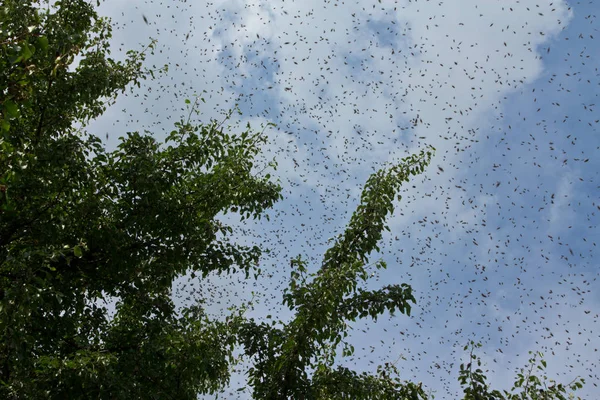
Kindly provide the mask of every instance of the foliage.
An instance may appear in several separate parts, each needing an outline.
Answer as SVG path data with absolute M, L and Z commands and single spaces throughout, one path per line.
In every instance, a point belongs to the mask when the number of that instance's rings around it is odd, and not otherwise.
M 190 105 L 190 116 L 178 122 L 163 144 L 140 132 L 128 132 L 114 152 L 105 151 L 99 138 L 85 131 L 86 123 L 101 115 L 118 94 L 155 72 L 141 68 L 146 52 L 154 49 L 154 41 L 143 51 L 130 51 L 125 63 L 110 59 L 111 21 L 97 16 L 92 5 L 82 0 L 60 0 L 43 10 L 35 0 L 5 0 L 0 10 L 0 149 L 0 399 L 41 398 L 160 398 L 195 399 L 199 393 L 214 393 L 228 383 L 235 345 L 241 344 L 252 363 L 248 378 L 255 399 L 427 399 L 422 384 L 401 381 L 395 365 L 386 363 L 372 375 L 334 366 L 342 343 L 341 357 L 352 355 L 354 348 L 344 342 L 350 322 L 366 317 L 376 318 L 385 312 L 409 315 L 415 299 L 409 284 L 389 285 L 373 292 L 359 286 L 368 280 L 369 255 L 376 251 L 401 184 L 427 167 L 435 149 L 427 149 L 369 177 L 359 204 L 346 229 L 326 253 L 318 272 L 309 275 L 307 263 L 300 256 L 292 260 L 291 282 L 282 299 L 295 316 L 278 327 L 243 317 L 243 310 L 235 310 L 223 320 L 210 319 L 199 305 L 178 311 L 170 298 L 172 280 L 190 270 L 202 276 L 239 270 L 256 274 L 261 248 L 236 245 L 231 238 L 233 230 L 218 219 L 219 213 L 236 212 L 243 218 L 258 218 L 280 198 L 280 187 L 266 176 L 258 176 L 251 171 L 265 137 L 248 129 L 240 134 L 225 133 L 224 121 L 195 125 L 189 122 L 197 104 Z M 465 399 L 564 398 L 565 385 L 544 386 L 544 398 L 537 395 L 543 383 L 531 374 L 521 374 L 515 388 L 524 388 L 520 395 L 489 391 L 480 368 L 472 372 L 471 364 L 461 369 L 461 383 L 466 384 Z M 110 295 L 118 299 L 115 317 L 110 319 L 100 301 Z M 375 268 L 386 268 L 385 262 L 375 262 Z
M 310 398 L 327 398 L 333 394 L 342 398 L 389 398 L 392 394 L 409 398 L 417 398 L 425 394 L 420 387 L 411 383 L 405 384 L 387 378 L 383 373 L 379 376 L 359 375 L 344 369 L 333 369 L 337 347 L 347 335 L 348 321 L 354 321 L 358 316 L 375 318 L 387 310 L 393 314 L 396 310 L 410 315 L 410 302 L 415 302 L 410 285 L 391 285 L 376 291 L 367 291 L 358 287 L 359 281 L 367 282 L 368 274 L 366 267 L 370 252 L 379 250 L 377 244 L 381 239 L 387 215 L 393 211 L 393 203 L 401 184 L 422 171 L 431 158 L 433 151 L 424 151 L 419 154 L 405 158 L 402 163 L 379 171 L 369 178 L 362 193 L 361 202 L 351 219 L 345 232 L 325 254 L 321 269 L 311 277 L 305 276 L 306 263 L 299 257 L 291 262 L 296 268 L 292 271 L 290 286 L 284 293 L 284 303 L 295 312 L 295 317 L 281 329 L 270 328 L 265 324 L 257 324 L 251 321 L 242 328 L 242 335 L 247 355 L 256 360 L 250 374 L 250 383 L 254 390 L 254 397 L 263 399 Z M 377 262 L 376 268 L 386 268 L 385 262 Z M 354 349 L 346 348 L 343 355 L 351 355 Z M 312 379 L 307 375 L 310 369 L 315 370 Z
M 145 52 L 130 51 L 124 63 L 109 58 L 110 23 L 97 16 L 92 6 L 81 0 L 59 0 L 47 11 L 36 7 L 35 1 L 4 1 L 0 13 L 2 131 L 0 139 L 0 353 L 0 398 L 196 398 L 198 392 L 212 392 L 227 382 L 234 339 L 228 327 L 236 317 L 235 313 L 224 321 L 211 321 L 199 310 L 187 310 L 178 316 L 170 296 L 173 278 L 191 269 L 204 275 L 229 271 L 236 267 L 249 273 L 255 269 L 261 250 L 230 243 L 231 228 L 218 221 L 215 215 L 234 209 L 246 217 L 257 217 L 280 198 L 280 188 L 265 178 L 252 175 L 253 160 L 265 138 L 248 130 L 236 136 L 224 132 L 220 122 L 197 126 L 181 120 L 163 146 L 150 136 L 130 131 L 114 152 L 106 152 L 98 138 L 84 131 L 85 123 L 99 116 L 119 92 L 154 72 L 141 69 Z M 108 295 L 119 298 L 116 317 L 110 321 L 100 301 Z
M 474 349 L 481 347 L 480 343 L 475 344 L 472 340 L 469 345 L 465 346 L 464 351 L 470 347 L 469 361 L 466 365 L 461 363 L 460 370 L 459 381 L 463 386 L 467 385 L 464 390 L 465 395 L 464 400 L 548 400 L 552 399 L 563 400 L 571 399 L 575 398 L 573 393 L 567 393 L 567 388 L 573 391 L 582 388 L 585 381 L 583 378 L 577 379 L 566 385 L 562 384 L 557 384 L 554 380 L 550 380 L 550 386 L 546 383 L 547 379 L 546 375 L 543 376 L 541 381 L 537 376 L 532 374 L 534 368 L 542 372 L 546 367 L 546 363 L 541 352 L 537 352 L 533 357 L 529 359 L 529 368 L 527 372 L 523 369 L 519 373 L 511 390 L 514 393 L 504 390 L 502 394 L 499 390 L 490 390 L 485 382 L 485 377 L 481 368 L 482 364 L 480 359 L 474 353 Z M 473 371 L 475 361 L 478 367 Z M 537 366 L 537 357 L 541 357 Z M 530 350 L 529 354 L 533 354 Z

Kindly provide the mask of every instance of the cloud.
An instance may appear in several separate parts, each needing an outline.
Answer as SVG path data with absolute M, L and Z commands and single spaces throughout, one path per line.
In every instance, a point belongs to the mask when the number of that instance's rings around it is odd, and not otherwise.
M 574 95 L 586 91 L 585 79 L 596 79 L 593 69 L 578 65 L 569 73 L 583 75 L 578 82 L 564 76 L 577 43 L 579 54 L 591 53 L 592 43 L 572 40 L 578 32 L 564 33 L 567 28 L 583 29 L 584 10 L 579 17 L 565 1 L 464 1 L 459 2 L 386 1 L 327 2 L 234 1 L 167 4 L 145 3 L 150 25 L 122 25 L 140 13 L 129 3 L 110 1 L 104 6 L 121 24 L 114 37 L 123 49 L 131 48 L 151 35 L 158 34 L 159 46 L 149 64 L 171 63 L 170 74 L 150 84 L 145 98 L 126 97 L 96 126 L 107 130 L 111 120 L 122 119 L 113 129 L 124 130 L 133 123 L 146 125 L 160 136 L 183 110 L 183 97 L 203 92 L 208 104 L 202 108 L 204 118 L 215 117 L 238 102 L 243 112 L 238 124 L 275 122 L 279 127 L 266 130 L 272 142 L 264 148 L 264 160 L 277 159 L 286 199 L 274 209 L 272 223 L 243 226 L 274 250 L 264 264 L 272 266 L 273 279 L 262 292 L 275 296 L 287 279 L 289 258 L 301 252 L 312 258 L 315 269 L 328 239 L 343 227 L 357 203 L 361 187 L 371 172 L 429 144 L 437 148 L 436 157 L 426 172 L 405 185 L 381 254 L 391 265 L 372 286 L 385 282 L 407 282 L 414 286 L 419 301 L 411 318 L 399 317 L 367 326 L 387 343 L 367 344 L 375 334 L 356 337 L 367 350 L 354 366 L 368 370 L 379 355 L 403 353 L 409 361 L 398 365 L 449 398 L 459 391 L 455 378 L 463 347 L 469 339 L 484 341 L 485 360 L 498 367 L 490 378 L 501 387 L 527 357 L 527 351 L 545 347 L 556 352 L 548 366 L 573 365 L 573 371 L 584 371 L 590 363 L 568 361 L 589 350 L 573 345 L 552 345 L 552 339 L 540 339 L 549 323 L 582 327 L 579 343 L 591 341 L 596 320 L 590 317 L 600 301 L 584 293 L 589 314 L 567 312 L 580 301 L 570 290 L 585 285 L 571 276 L 578 273 L 589 283 L 595 273 L 590 264 L 597 252 L 591 228 L 597 220 L 592 200 L 597 181 L 590 163 L 565 170 L 562 159 L 589 158 L 596 144 L 582 133 L 593 125 L 592 113 L 578 117 L 582 124 L 566 126 L 560 121 L 580 110 L 558 108 L 554 103 L 593 107 L 595 94 L 588 94 L 585 101 Z M 279 300 L 272 298 L 258 312 L 266 311 Z M 564 225 L 577 218 L 576 233 Z M 568 135 L 582 138 L 576 146 Z M 124 117 L 118 117 L 118 109 L 128 110 Z

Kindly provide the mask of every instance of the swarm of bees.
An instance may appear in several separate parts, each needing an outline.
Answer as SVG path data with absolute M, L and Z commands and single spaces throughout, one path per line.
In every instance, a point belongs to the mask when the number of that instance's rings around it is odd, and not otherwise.
M 392 354 L 405 354 L 402 370 L 429 384 L 443 398 L 455 398 L 460 391 L 455 379 L 464 344 L 472 339 L 483 342 L 492 384 L 504 385 L 496 374 L 520 366 L 528 349 L 547 352 L 547 361 L 569 376 L 583 375 L 593 391 L 598 382 L 599 300 L 593 289 L 598 286 L 600 203 L 598 118 L 595 111 L 599 78 L 596 16 L 600 10 L 597 2 L 486 2 L 466 0 L 458 10 L 451 2 L 376 2 L 360 0 L 353 2 L 246 2 L 146 2 L 142 18 L 145 30 L 123 17 L 112 16 L 123 28 L 122 41 L 131 49 L 151 35 L 158 35 L 159 46 L 150 64 L 178 66 L 146 87 L 147 93 L 125 99 L 127 115 L 120 123 L 124 127 L 142 120 L 155 132 L 168 131 L 174 109 L 181 112 L 183 99 L 195 91 L 206 91 L 205 118 L 216 117 L 237 103 L 241 110 L 240 125 L 274 122 L 278 127 L 266 131 L 271 141 L 264 149 L 264 160 L 277 159 L 280 165 L 274 175 L 282 181 L 285 199 L 272 212 L 270 222 L 237 224 L 241 239 L 272 249 L 260 264 L 271 278 L 251 281 L 229 277 L 204 283 L 192 279 L 178 295 L 180 304 L 197 296 L 222 300 L 210 309 L 217 314 L 253 291 L 263 293 L 255 313 L 288 315 L 281 304 L 281 291 L 288 283 L 291 256 L 307 255 L 315 272 L 326 247 L 325 239 L 341 233 L 358 201 L 361 186 L 373 171 L 395 162 L 428 144 L 438 148 L 434 166 L 407 182 L 378 253 L 390 267 L 374 276 L 370 285 L 407 282 L 414 287 L 417 303 L 410 318 L 400 315 L 375 323 L 357 322 L 352 339 L 357 351 L 348 363 L 369 368 Z M 383 344 L 372 343 L 374 335 L 385 340 Z M 246 395 L 232 388 L 232 397 Z

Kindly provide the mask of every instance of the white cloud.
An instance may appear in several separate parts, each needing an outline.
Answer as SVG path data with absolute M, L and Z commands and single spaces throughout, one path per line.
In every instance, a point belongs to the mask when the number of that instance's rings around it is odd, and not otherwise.
M 518 276 L 539 291 L 536 265 L 525 274 L 523 264 L 535 261 L 523 236 L 534 236 L 547 225 L 521 220 L 510 213 L 518 211 L 509 179 L 534 180 L 504 162 L 503 168 L 487 168 L 501 159 L 500 149 L 488 154 L 482 148 L 488 137 L 513 144 L 523 139 L 517 128 L 504 137 L 489 128 L 499 118 L 503 118 L 506 99 L 545 74 L 542 49 L 553 42 L 573 16 L 565 1 L 491 1 L 465 0 L 460 2 L 358 1 L 349 4 L 317 1 L 262 1 L 192 2 L 184 12 L 155 5 L 146 11 L 151 21 L 160 13 L 160 22 L 147 28 L 150 35 L 159 27 L 162 53 L 151 59 L 181 65 L 162 81 L 158 97 L 146 100 L 155 107 L 178 107 L 185 92 L 207 90 L 205 116 L 218 116 L 211 107 L 229 108 L 240 94 L 241 106 L 254 114 L 242 116 L 241 124 L 249 120 L 256 129 L 264 121 L 278 122 L 278 128 L 267 131 L 272 143 L 264 148 L 266 160 L 276 156 L 280 166 L 277 175 L 293 194 L 279 206 L 282 239 L 272 243 L 284 264 L 294 253 L 283 243 L 294 242 L 289 247 L 315 257 L 334 228 L 344 224 L 356 203 L 360 187 L 373 169 L 432 143 L 438 154 L 425 174 L 406 185 L 405 199 L 392 218 L 392 233 L 387 239 L 402 235 L 402 240 L 394 242 L 389 254 L 403 262 L 401 272 L 392 267 L 381 278 L 390 282 L 409 281 L 419 292 L 418 314 L 406 322 L 413 335 L 402 344 L 416 360 L 418 378 L 443 393 L 454 388 L 459 355 L 449 348 L 474 334 L 485 334 L 486 348 L 503 372 L 521 365 L 524 355 L 507 351 L 506 342 L 535 337 L 518 330 L 516 322 L 503 322 L 504 332 L 489 333 L 501 323 L 494 321 L 485 329 L 475 324 L 520 311 L 529 317 L 528 325 L 543 315 L 547 322 L 555 310 L 545 312 L 526 304 L 513 309 L 526 289 L 503 284 Z M 547 210 L 551 228 L 570 218 L 564 194 L 568 194 L 573 176 L 566 174 L 558 180 L 555 205 Z M 450 378 L 433 380 L 425 375 L 436 358 L 454 366 Z M 127 49 L 146 32 L 130 35 L 138 25 L 116 33 Z M 512 370 L 489 377 L 499 384 L 513 377 Z M 128 8 L 121 2 L 109 2 L 115 15 Z M 397 327 L 386 325 L 390 340 L 397 340 Z M 505 353 L 495 353 L 498 338 L 502 338 Z M 538 345 L 532 339 L 518 351 L 533 349 Z M 512 149 L 513 157 L 527 157 L 527 151 Z M 137 98 L 121 103 L 134 111 Z M 473 296 L 492 292 L 487 303 Z M 543 290 L 553 290 L 558 284 L 549 280 Z M 334 221 L 323 223 L 325 214 L 335 217 Z M 488 274 L 482 274 L 476 267 L 487 266 Z M 300 247 L 304 240 L 320 243 Z M 501 304 L 501 293 L 512 301 Z M 546 273 L 561 267 L 554 262 Z M 187 86 L 172 86 L 183 79 Z M 304 228 L 293 225 L 301 218 Z M 466 293 L 472 286 L 476 295 Z M 408 267 L 416 259 L 415 268 Z

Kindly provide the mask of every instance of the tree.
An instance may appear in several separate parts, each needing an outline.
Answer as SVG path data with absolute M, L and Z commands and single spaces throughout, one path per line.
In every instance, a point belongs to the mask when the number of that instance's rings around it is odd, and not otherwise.
M 289 288 L 283 293 L 283 302 L 296 314 L 279 328 L 244 317 L 241 309 L 221 320 L 210 319 L 199 305 L 176 311 L 170 292 L 173 279 L 190 270 L 205 277 L 211 273 L 228 273 L 235 269 L 257 275 L 261 248 L 234 244 L 231 229 L 216 217 L 221 212 L 236 211 L 244 218 L 258 218 L 281 197 L 280 188 L 268 175 L 260 176 L 251 172 L 265 136 L 248 128 L 239 134 L 227 133 L 222 121 L 196 125 L 190 122 L 197 103 L 190 104 L 190 115 L 178 122 L 163 144 L 140 132 L 127 133 L 115 151 L 105 151 L 99 138 L 85 130 L 86 124 L 100 115 L 119 93 L 156 72 L 143 68 L 144 55 L 154 47 L 154 40 L 142 51 L 130 51 L 124 63 L 109 58 L 110 21 L 97 16 L 93 6 L 82 0 L 59 0 L 43 11 L 34 0 L 6 0 L 0 11 L 0 83 L 1 95 L 0 180 L 0 398 L 158 398 L 195 399 L 198 393 L 214 393 L 228 383 L 235 345 L 241 344 L 253 364 L 248 377 L 255 399 L 427 398 L 422 385 L 399 380 L 395 365 L 381 366 L 375 376 L 335 367 L 336 350 L 346 336 L 348 323 L 363 317 L 375 318 L 387 311 L 409 314 L 414 299 L 410 285 L 391 285 L 375 291 L 363 290 L 358 283 L 366 281 L 370 253 L 376 251 L 400 185 L 426 168 L 435 149 L 428 149 L 369 177 L 359 205 L 346 230 L 326 253 L 320 270 L 309 276 L 304 259 L 295 257 Z M 464 369 L 461 376 L 470 384 L 464 398 L 503 398 L 496 390 L 490 394 L 479 370 Z M 108 296 L 118 297 L 116 316 L 110 320 L 98 301 Z M 353 349 L 346 345 L 341 355 L 351 354 Z
M 529 367 L 528 371 L 522 370 L 517 376 L 511 391 L 504 390 L 503 393 L 498 390 L 491 390 L 485 382 L 486 377 L 480 367 L 482 366 L 481 360 L 474 354 L 475 348 L 480 348 L 482 344 L 471 341 L 468 345 L 464 347 L 465 351 L 470 348 L 469 361 L 466 365 L 461 363 L 460 367 L 459 382 L 465 387 L 464 392 L 465 393 L 464 400 L 524 400 L 528 399 L 537 400 L 544 400 L 555 399 L 560 400 L 575 399 L 574 393 L 567 393 L 567 389 L 574 391 L 583 387 L 585 380 L 576 378 L 568 384 L 557 383 L 555 380 L 549 380 L 551 386 L 548 386 L 546 375 L 542 375 L 542 380 L 532 373 L 534 368 L 541 372 L 545 369 L 546 363 L 541 352 L 537 352 L 533 357 L 529 359 Z M 473 362 L 477 364 L 477 368 L 473 370 L 474 366 Z M 540 357 L 538 366 L 538 358 Z
M 124 63 L 109 58 L 110 24 L 84 0 L 59 0 L 49 12 L 38 8 L 35 1 L 4 1 L 0 16 L 2 112 L 0 234 L 0 398 L 195 398 L 198 392 L 212 392 L 227 381 L 234 339 L 225 321 L 211 321 L 198 309 L 188 309 L 179 317 L 169 296 L 173 278 L 189 269 L 205 274 L 238 268 L 252 273 L 261 251 L 228 242 L 231 229 L 214 218 L 221 211 L 237 209 L 244 217 L 256 217 L 280 198 L 280 188 L 268 178 L 251 175 L 253 160 L 265 138 L 248 130 L 238 135 L 228 135 L 217 121 L 196 127 L 182 120 L 162 146 L 147 134 L 128 133 L 114 152 L 106 152 L 98 138 L 85 132 L 85 123 L 101 114 L 118 92 L 154 73 L 142 69 L 145 52 L 130 51 Z M 119 300 L 116 317 L 109 322 L 98 300 L 106 296 L 117 296 Z
M 253 387 L 255 398 L 271 399 L 354 398 L 352 399 L 423 398 L 424 392 L 420 385 L 409 383 L 404 384 L 388 375 L 388 369 L 381 369 L 379 376 L 360 375 L 343 368 L 333 369 L 337 348 L 343 338 L 347 336 L 348 321 L 353 321 L 358 317 L 371 317 L 375 319 L 386 310 L 393 314 L 397 310 L 410 316 L 411 302 L 415 302 L 411 287 L 407 284 L 387 286 L 377 291 L 368 291 L 358 287 L 359 280 L 365 282 L 368 278 L 367 270 L 368 256 L 373 250 L 379 250 L 377 244 L 382 236 L 387 215 L 393 211 L 393 202 L 402 183 L 409 180 L 409 176 L 421 173 L 430 160 L 433 151 L 425 151 L 420 154 L 405 158 L 403 162 L 386 170 L 380 170 L 369 178 L 362 193 L 361 202 L 351 219 L 345 232 L 325 254 L 321 268 L 309 281 L 305 275 L 306 263 L 299 257 L 291 262 L 297 268 L 292 271 L 290 285 L 284 295 L 284 304 L 296 312 L 295 317 L 281 329 L 270 328 L 266 323 L 258 324 L 252 321 L 243 325 L 242 334 L 247 355 L 257 360 L 250 374 L 250 383 Z M 353 349 L 349 347 L 344 350 L 344 355 L 352 355 Z M 385 262 L 376 262 L 376 268 L 386 268 Z M 308 369 L 315 370 L 311 380 L 308 376 Z

